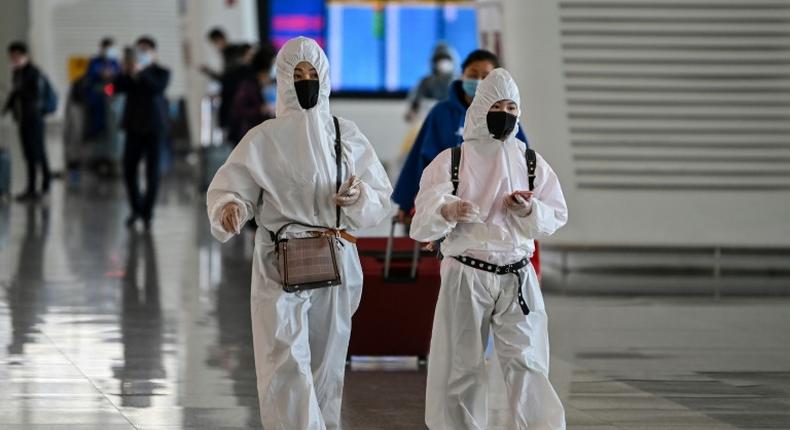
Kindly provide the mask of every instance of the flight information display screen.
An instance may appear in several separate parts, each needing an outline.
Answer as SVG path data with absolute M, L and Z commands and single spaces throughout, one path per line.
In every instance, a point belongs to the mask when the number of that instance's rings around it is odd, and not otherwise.
M 330 74 L 333 89 L 337 91 L 360 92 L 399 92 L 411 89 L 420 79 L 431 72 L 430 60 L 437 43 L 444 42 L 453 48 L 457 57 L 456 72 L 460 73 L 460 61 L 470 52 L 478 47 L 476 10 L 472 1 L 369 1 L 275 0 L 271 3 L 272 39 L 277 47 L 292 36 L 303 35 L 315 38 L 327 52 L 331 63 Z

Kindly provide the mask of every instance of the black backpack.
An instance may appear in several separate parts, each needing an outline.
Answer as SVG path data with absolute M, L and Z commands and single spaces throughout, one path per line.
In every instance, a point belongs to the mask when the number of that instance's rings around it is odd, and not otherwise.
M 44 73 L 39 72 L 39 80 L 38 84 L 40 105 L 41 105 L 41 110 L 44 115 L 48 115 L 52 114 L 57 110 L 58 102 L 58 97 L 51 83 Z

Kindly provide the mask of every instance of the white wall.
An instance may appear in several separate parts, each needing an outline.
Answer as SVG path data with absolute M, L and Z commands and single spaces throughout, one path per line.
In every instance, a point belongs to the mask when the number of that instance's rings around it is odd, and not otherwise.
M 68 90 L 67 71 L 67 59 L 74 55 L 92 56 L 97 52 L 99 40 L 106 35 L 113 36 L 120 46 L 131 44 L 142 34 L 148 34 L 156 38 L 161 63 L 172 71 L 172 80 L 166 94 L 172 99 L 187 97 L 191 132 L 197 137 L 200 98 L 207 92 L 208 82 L 198 70 L 199 65 L 206 64 L 219 68 L 221 61 L 219 56 L 206 40 L 205 34 L 211 27 L 222 26 L 233 41 L 257 42 L 258 35 L 256 1 L 252 0 L 239 0 L 230 5 L 223 1 L 127 0 L 30 0 L 30 26 L 28 30 L 34 60 L 49 74 L 57 91 L 63 98 Z
M 777 36 L 750 36 L 748 27 L 731 23 L 747 15 L 754 20 L 790 16 L 788 9 L 750 11 L 743 6 L 759 4 L 770 7 L 776 1 L 707 1 L 719 5 L 715 10 L 674 9 L 646 0 L 621 0 L 617 2 L 504 0 L 504 60 L 520 87 L 530 141 L 553 166 L 560 176 L 570 209 L 570 224 L 550 241 L 557 243 L 580 244 L 790 246 L 790 194 L 786 172 L 790 172 L 790 132 L 786 127 L 790 112 L 786 103 L 788 66 L 763 66 L 749 63 L 749 58 L 762 61 L 787 60 L 788 39 L 772 26 L 756 28 L 764 33 L 776 32 Z M 691 168 L 700 170 L 714 166 L 732 170 L 733 175 L 707 178 L 659 176 L 652 178 L 640 173 L 603 178 L 615 186 L 588 186 L 596 181 L 582 175 L 592 167 L 608 171 L 629 167 L 616 159 L 623 155 L 646 159 L 632 164 L 635 169 L 681 170 L 689 168 L 688 158 L 698 157 L 702 160 Z M 654 87 L 653 93 L 631 92 L 633 97 L 662 101 L 666 107 L 642 106 L 617 110 L 606 108 L 602 101 L 622 97 L 623 92 L 606 93 L 606 85 L 619 88 L 629 82 L 643 88 Z M 596 64 L 602 51 L 595 44 L 615 46 L 604 55 L 646 59 L 662 55 L 667 58 L 667 68 L 635 65 L 612 66 Z M 700 142 L 710 134 L 714 140 L 709 147 L 680 146 L 646 149 L 637 145 L 655 139 L 670 142 Z M 647 42 L 641 31 L 661 32 L 666 30 L 682 33 L 694 30 L 726 33 L 722 36 L 662 36 Z M 584 108 L 575 108 L 576 117 L 569 119 L 569 87 L 577 98 L 586 88 L 593 103 Z M 651 7 L 664 8 L 654 12 L 663 20 L 646 29 L 644 21 L 629 25 L 629 17 L 652 12 Z M 736 170 L 751 166 L 754 171 L 777 170 L 776 177 L 735 175 Z M 758 87 L 773 88 L 757 92 L 748 101 L 771 108 L 752 108 L 738 101 Z M 731 20 L 727 23 L 678 24 L 684 18 Z M 746 166 L 739 162 L 722 163 L 711 159 L 722 156 L 758 160 Z M 572 145 L 572 141 L 590 140 L 590 133 L 604 145 L 586 148 Z M 567 57 L 592 58 L 590 65 L 568 65 Z M 688 93 L 661 93 L 666 86 L 686 86 Z M 614 28 L 626 28 L 631 37 L 604 34 Z M 717 99 L 723 105 L 709 109 L 692 105 L 700 101 L 715 106 Z M 644 157 L 683 157 L 661 163 Z M 627 138 L 622 147 L 605 147 L 623 136 Z M 630 43 L 645 43 L 641 51 L 621 46 Z M 602 4 L 627 6 L 623 11 L 610 11 Z M 661 50 L 660 45 L 685 45 L 692 47 Z M 702 63 L 699 58 L 724 64 L 716 68 Z M 719 46 L 713 50 L 695 49 L 698 45 Z M 756 45 L 755 53 L 737 47 Z M 676 185 L 682 180 L 692 185 L 687 189 Z M 733 189 L 709 189 L 720 183 Z M 722 90 L 702 91 L 719 83 Z M 602 156 L 601 161 L 585 161 L 590 156 Z M 670 61 L 680 61 L 683 65 L 672 69 Z M 775 51 L 760 57 L 761 48 Z M 614 24 L 605 20 L 626 18 Z M 734 72 L 730 63 L 741 64 Z M 704 137 L 700 128 L 709 128 Z M 561 14 L 571 18 L 561 22 Z M 724 149 L 721 144 L 736 144 Z
M 97 53 L 99 40 L 105 36 L 113 36 L 120 47 L 133 44 L 138 37 L 144 34 L 151 35 L 158 43 L 159 62 L 171 70 L 171 82 L 167 91 L 168 96 L 175 98 L 184 96 L 185 86 L 181 40 L 178 22 L 177 1 L 137 0 L 133 2 L 122 0 L 31 0 L 30 5 L 30 22 L 29 35 L 34 60 L 50 77 L 62 99 L 68 91 L 67 61 L 71 56 L 92 56 Z
M 404 121 L 403 117 L 407 109 L 407 104 L 405 100 L 368 100 L 332 99 L 331 106 L 333 114 L 356 122 L 360 129 L 370 141 L 389 173 L 394 182 L 397 178 L 402 160 L 402 150 L 404 139 L 412 126 Z

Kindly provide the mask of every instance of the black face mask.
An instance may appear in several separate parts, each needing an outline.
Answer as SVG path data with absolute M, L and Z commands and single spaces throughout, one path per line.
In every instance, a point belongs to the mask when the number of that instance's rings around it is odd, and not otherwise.
M 500 139 L 510 134 L 514 130 L 517 123 L 517 117 L 509 113 L 502 111 L 490 111 L 487 115 L 486 120 L 488 129 L 495 139 Z
M 294 83 L 295 88 L 299 104 L 304 109 L 310 109 L 317 105 L 320 87 L 318 80 L 302 80 Z

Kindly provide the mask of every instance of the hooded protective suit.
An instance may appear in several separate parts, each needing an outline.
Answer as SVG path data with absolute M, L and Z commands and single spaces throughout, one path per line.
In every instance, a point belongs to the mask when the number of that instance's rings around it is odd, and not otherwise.
M 514 191 L 528 190 L 528 176 L 525 157 L 525 143 L 515 138 L 516 129 L 503 142 L 492 138 L 487 127 L 486 116 L 491 106 L 499 100 L 511 100 L 520 105 L 518 89 L 507 71 L 497 68 L 482 81 L 466 116 L 457 196 L 452 195 L 450 150 L 443 151 L 424 171 L 416 201 L 416 214 L 412 222 L 411 237 L 426 242 L 445 237 L 441 247 L 444 257 L 441 268 L 442 283 L 434 321 L 429 361 L 426 403 L 426 423 L 431 430 L 487 429 L 487 379 L 484 356 L 489 330 L 493 331 L 494 345 L 504 376 L 512 413 L 507 428 L 522 429 L 565 429 L 564 408 L 548 379 L 549 355 L 546 312 L 535 272 L 530 265 L 522 269 L 520 276 L 495 274 L 464 265 L 452 257 L 467 256 L 496 265 L 507 265 L 531 256 L 535 240 L 550 235 L 567 222 L 567 209 L 557 176 L 546 162 L 538 155 L 532 210 L 525 218 L 505 208 L 504 199 Z M 470 223 L 449 222 L 442 216 L 441 209 L 445 204 L 461 200 L 469 201 L 479 207 L 479 216 Z M 520 288 L 530 311 L 527 316 L 516 301 Z
M 404 163 L 394 188 L 392 197 L 394 202 L 399 205 L 402 210 L 409 212 L 414 206 L 414 201 L 418 191 L 420 178 L 427 165 L 443 150 L 457 146 L 462 143 L 462 133 L 466 114 L 468 107 L 463 97 L 462 80 L 457 80 L 450 85 L 448 99 L 438 103 L 432 108 L 424 121 Z M 516 138 L 528 143 L 527 138 L 521 129 L 517 131 Z
M 313 40 L 300 37 L 289 41 L 281 48 L 276 60 L 278 91 L 276 118 L 265 122 L 249 131 L 214 177 L 207 193 L 207 208 L 214 236 L 224 242 L 234 235 L 221 227 L 222 206 L 230 202 L 240 204 L 244 223 L 254 216 L 259 228 L 256 235 L 251 294 L 251 309 L 258 388 L 263 426 L 268 430 L 339 429 L 345 363 L 352 318 L 361 297 L 362 274 L 356 246 L 341 239 L 338 249 L 342 285 L 295 293 L 285 293 L 281 284 L 273 245 L 269 233 L 292 221 L 318 226 L 335 227 L 336 207 L 333 200 L 336 188 L 336 169 L 334 147 L 335 132 L 328 101 L 330 90 L 327 57 Z M 344 181 L 354 174 L 361 180 L 360 197 L 354 204 L 342 208 L 340 228 L 352 231 L 377 225 L 388 215 L 391 187 L 386 174 L 369 142 L 353 122 L 340 118 L 343 158 L 342 172 Z M 294 68 L 301 60 L 311 63 L 318 72 L 320 88 L 317 106 L 307 110 L 300 108 L 293 81 Z M 288 235 L 295 237 L 309 229 L 293 226 L 288 228 Z

